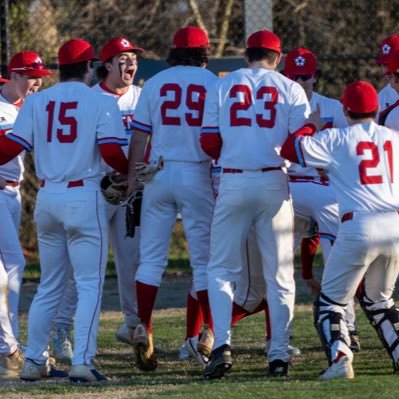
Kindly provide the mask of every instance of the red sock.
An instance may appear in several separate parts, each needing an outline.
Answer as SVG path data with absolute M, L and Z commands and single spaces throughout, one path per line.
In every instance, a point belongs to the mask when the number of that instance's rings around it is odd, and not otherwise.
M 233 302 L 232 323 L 231 325 L 234 326 L 237 322 L 243 318 L 257 313 L 263 310 L 265 310 L 266 312 L 267 306 L 266 302 L 267 301 L 263 300 L 262 301 L 252 312 L 250 312 L 246 310 L 235 302 Z
M 203 316 L 201 307 L 199 301 L 192 296 L 190 291 L 187 296 L 186 319 L 186 339 L 191 338 L 196 336 L 200 333 L 203 321 Z
M 341 358 L 346 356 L 346 354 L 340 351 L 339 350 L 336 359 L 335 357 L 334 363 L 337 363 Z
M 203 316 L 204 322 L 213 332 L 213 323 L 210 308 L 208 296 L 208 291 L 206 290 L 202 290 L 196 292 L 201 308 Z
M 149 333 L 152 333 L 152 329 L 151 318 L 157 294 L 158 288 L 159 287 L 146 284 L 139 281 L 136 281 L 137 302 L 138 306 L 138 316 L 141 322 L 145 323 L 147 327 Z

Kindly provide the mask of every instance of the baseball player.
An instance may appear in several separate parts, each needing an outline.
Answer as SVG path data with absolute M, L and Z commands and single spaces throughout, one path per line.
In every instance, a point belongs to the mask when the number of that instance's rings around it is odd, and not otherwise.
M 399 97 L 399 45 L 398 49 L 390 55 L 390 56 L 385 67 L 385 76 L 388 80 L 390 86 L 397 94 Z M 378 122 L 379 124 L 390 128 L 399 131 L 399 100 L 387 107 L 383 112 L 380 112 Z
M 328 176 L 321 177 L 315 168 L 304 168 L 298 165 L 292 165 L 289 170 L 290 180 L 289 185 L 293 201 L 295 215 L 305 219 L 312 219 L 318 224 L 318 232 L 324 260 L 326 262 L 339 229 L 339 213 L 335 190 L 329 183 Z M 348 124 L 342 110 L 342 105 L 338 101 L 321 95 L 313 90 L 317 79 L 317 58 L 310 50 L 303 48 L 295 48 L 288 53 L 285 61 L 284 74 L 291 79 L 299 83 L 305 90 L 312 112 L 319 106 L 321 113 L 321 117 L 324 122 L 323 128 L 332 127 L 344 127 Z M 356 350 L 360 349 L 359 339 L 353 302 L 348 306 L 345 318 L 352 340 L 352 348 Z M 313 277 L 304 281 L 316 292 L 318 288 L 318 282 Z M 314 243 L 304 242 L 300 249 L 305 250 Z M 306 259 L 309 255 L 304 253 L 302 257 Z M 306 238 L 302 240 L 310 240 Z
M 97 74 L 101 81 L 92 88 L 97 92 L 113 99 L 118 105 L 125 129 L 125 136 L 129 143 L 132 135 L 131 125 L 141 88 L 132 84 L 137 70 L 137 56 L 143 53 L 143 49 L 133 44 L 127 39 L 123 37 L 117 37 L 106 43 L 101 52 L 101 60 L 103 64 L 97 70 Z M 135 276 L 139 261 L 139 228 L 137 230 L 134 238 L 125 238 L 126 233 L 125 220 L 125 207 L 121 205 L 112 205 L 106 201 L 105 206 L 107 219 L 109 223 L 109 237 L 114 256 L 118 279 L 120 305 L 126 321 L 120 326 L 116 333 L 116 338 L 132 346 L 134 330 L 138 322 L 137 315 L 137 305 L 135 283 Z M 69 330 L 74 312 L 74 307 L 69 305 L 71 301 L 70 295 L 67 291 L 63 303 L 54 321 L 53 338 L 53 352 L 57 360 L 70 360 L 72 356 L 72 350 L 69 338 Z M 105 164 L 105 170 L 110 173 L 113 169 Z M 76 295 L 72 295 L 72 301 L 76 302 Z M 73 293 L 77 291 L 68 289 Z M 127 156 L 127 146 L 125 152 Z
M 393 360 L 394 370 L 399 371 L 399 338 L 397 326 L 399 322 L 399 310 L 395 306 L 392 296 L 399 271 L 399 226 L 397 222 L 399 205 L 399 185 L 395 173 L 399 166 L 396 150 L 399 145 L 399 132 L 377 125 L 374 121 L 378 108 L 378 98 L 376 90 L 370 83 L 359 81 L 347 86 L 341 101 L 350 126 L 342 129 L 328 129 L 311 137 L 322 125 L 318 111 L 309 118 L 309 123 L 287 140 L 282 147 L 281 155 L 293 162 L 328 170 L 331 182 L 335 186 L 341 218 L 341 223 L 337 238 L 325 266 L 319 299 L 315 303 L 315 312 L 319 335 L 330 365 L 319 377 L 323 380 L 354 377 L 348 330 L 343 320 L 346 307 L 364 277 L 364 286 L 360 296 L 361 306 Z
M 210 362 L 204 370 L 205 378 L 220 378 L 232 367 L 231 352 L 231 316 L 233 297 L 233 284 L 238 280 L 241 270 L 241 253 L 251 226 L 255 226 L 257 244 L 261 253 L 264 277 L 268 287 L 266 293 L 273 335 L 268 357 L 269 365 L 269 376 L 282 376 L 287 374 L 289 355 L 287 351 L 291 332 L 295 291 L 295 283 L 293 277 L 293 216 L 284 161 L 279 154 L 279 148 L 289 133 L 294 131 L 303 124 L 309 111 L 309 105 L 304 91 L 299 85 L 275 71 L 281 58 L 280 39 L 272 32 L 264 30 L 253 34 L 248 38 L 245 56 L 250 68 L 243 68 L 231 73 L 222 79 L 208 92 L 201 135 L 201 145 L 205 152 L 218 161 L 222 169 L 219 191 L 212 221 L 210 259 L 207 270 L 209 295 L 214 323 L 215 341 Z
M 209 87 L 218 78 L 205 68 L 208 62 L 210 44 L 206 32 L 196 27 L 190 26 L 178 30 L 174 36 L 167 62 L 172 67 L 159 73 L 145 83 L 138 102 L 133 123 L 134 133 L 129 152 L 129 191 L 135 191 L 136 183 L 135 162 L 142 161 L 146 142 L 149 135 L 151 140 L 149 162 L 155 162 L 163 157 L 163 167 L 149 182 L 145 183 L 141 216 L 140 265 L 136 274 L 138 313 L 141 322 L 136 328 L 133 340 L 139 369 L 147 371 L 157 368 L 157 363 L 153 349 L 151 316 L 158 288 L 166 265 L 170 236 L 179 210 L 181 213 L 184 227 L 189 246 L 190 262 L 193 269 L 193 285 L 201 306 L 207 328 L 199 344 L 198 349 L 209 355 L 213 341 L 212 328 L 207 293 L 206 270 L 209 253 L 209 231 L 214 203 L 210 178 L 210 158 L 200 149 L 199 138 L 205 96 Z
M 0 306 L 0 378 L 18 377 L 22 364 L 21 354 L 18 348 L 18 306 L 25 261 L 19 239 L 19 229 L 21 214 L 21 198 L 19 188 L 24 169 L 23 165 L 24 151 L 17 157 L 0 167 Z M 8 67 L 9 81 L 0 77 L 0 82 L 5 83 L 0 89 L 0 135 L 4 135 L 12 131 L 13 125 L 24 99 L 29 95 L 38 91 L 42 83 L 42 78 L 52 74 L 44 65 L 39 55 L 32 51 L 23 51 L 12 56 Z
M 399 34 L 392 34 L 384 39 L 381 43 L 379 49 L 379 53 L 376 62 L 380 65 L 382 74 L 385 77 L 387 70 L 387 64 L 390 57 L 394 51 L 399 50 Z M 378 94 L 379 105 L 379 109 L 380 115 L 388 107 L 395 103 L 399 100 L 399 96 L 397 92 L 393 89 L 388 82 Z
M 0 146 L 2 154 L 10 159 L 25 149 L 30 151 L 35 146 L 35 168 L 38 177 L 41 181 L 34 214 L 37 225 L 41 271 L 41 280 L 30 309 L 28 321 L 28 342 L 23 369 L 20 376 L 24 380 L 36 380 L 51 377 L 50 370 L 44 351 L 49 343 L 51 324 L 59 305 L 68 276 L 65 258 L 71 263 L 78 292 L 78 301 L 75 321 L 74 354 L 69 379 L 74 382 L 100 381 L 106 379 L 93 366 L 92 361 L 95 355 L 101 296 L 106 262 L 108 231 L 103 199 L 99 187 L 99 181 L 103 173 L 101 157 L 115 169 L 122 173 L 127 173 L 127 160 L 119 145 L 127 144 L 118 106 L 113 99 L 99 94 L 87 86 L 93 72 L 92 63 L 95 56 L 90 43 L 81 39 L 70 39 L 59 48 L 58 57 L 61 82 L 33 96 L 27 98 L 18 116 L 11 133 L 6 136 Z

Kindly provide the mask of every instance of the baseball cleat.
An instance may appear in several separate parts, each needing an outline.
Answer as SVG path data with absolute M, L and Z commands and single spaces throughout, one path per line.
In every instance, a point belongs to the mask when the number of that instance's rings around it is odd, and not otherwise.
M 286 377 L 288 374 L 288 365 L 289 363 L 279 359 L 276 359 L 276 360 L 269 362 L 269 366 L 267 375 L 270 377 Z
M 179 350 L 178 360 L 188 360 L 190 359 L 190 355 L 187 350 L 184 342 L 181 346 Z
M 52 330 L 52 337 L 53 355 L 57 361 L 64 362 L 71 362 L 73 355 L 72 344 L 70 338 L 70 332 L 68 326 L 59 326 L 55 325 Z
M 5 379 L 18 378 L 23 366 L 24 360 L 24 356 L 23 352 L 18 348 L 15 352 L 10 355 L 0 355 L 0 379 Z
M 154 351 L 153 340 L 152 334 L 148 333 L 147 326 L 143 323 L 139 323 L 136 327 L 133 339 L 133 346 L 136 357 L 136 365 L 140 370 L 145 371 L 154 371 L 158 367 L 158 363 L 156 355 Z
M 319 378 L 321 380 L 344 379 L 354 379 L 354 373 L 352 365 L 352 361 L 346 356 L 342 356 L 337 362 L 333 362 L 328 368 L 323 371 Z
M 205 368 L 203 372 L 204 378 L 209 380 L 212 379 L 221 379 L 224 375 L 227 372 L 231 369 L 232 365 L 231 347 L 227 344 L 225 344 L 220 347 L 212 351 L 211 355 L 211 359 Z
M 64 371 L 56 369 L 52 364 L 48 361 L 44 364 L 37 363 L 30 359 L 25 359 L 25 361 L 20 375 L 20 379 L 27 381 L 35 381 L 47 378 L 63 378 L 68 377 L 68 373 Z
M 116 339 L 119 341 L 133 346 L 133 339 L 134 335 L 135 327 L 129 327 L 126 323 L 122 323 L 118 329 L 115 334 Z
M 293 346 L 289 344 L 287 348 L 287 351 L 290 358 L 291 360 L 294 356 L 295 357 L 301 356 L 301 350 L 297 347 Z M 270 349 L 271 341 L 271 340 L 266 337 L 265 348 L 265 355 L 267 356 Z
M 74 365 L 69 373 L 69 378 L 71 382 L 80 383 L 88 383 L 104 381 L 108 379 L 96 370 L 93 365 L 80 364 L 82 365 Z
M 190 338 L 188 338 L 185 342 L 185 348 L 187 352 L 193 359 L 197 361 L 197 363 L 204 367 L 209 362 L 209 358 L 203 355 L 197 351 L 198 340 L 198 336 Z
M 210 330 L 208 326 L 205 326 L 204 330 L 203 331 L 199 336 L 199 340 L 197 346 L 197 352 L 204 356 L 208 358 L 210 358 L 211 355 L 214 342 L 214 335 L 212 331 Z

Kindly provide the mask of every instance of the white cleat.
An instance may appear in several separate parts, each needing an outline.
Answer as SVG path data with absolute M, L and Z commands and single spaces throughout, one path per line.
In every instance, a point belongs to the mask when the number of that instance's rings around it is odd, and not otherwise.
M 116 339 L 119 341 L 127 344 L 133 346 L 133 339 L 134 335 L 135 327 L 129 327 L 126 323 L 122 323 L 115 334 Z
M 68 327 L 54 326 L 52 332 L 53 355 L 56 360 L 62 362 L 71 362 L 73 355 L 72 344 L 70 338 L 70 332 Z
M 20 379 L 27 381 L 35 381 L 47 378 L 63 378 L 68 377 L 68 373 L 64 371 L 56 369 L 49 359 L 45 364 L 39 364 L 30 359 L 25 359 L 25 361 L 20 375 Z
M 105 381 L 108 379 L 96 370 L 93 365 L 88 365 L 82 364 L 80 365 L 74 365 L 69 373 L 69 378 L 71 382 L 80 383 L 89 383 L 96 382 Z
M 183 343 L 180 348 L 178 358 L 180 360 L 186 360 L 190 359 L 190 355 L 187 350 L 185 346 L 185 343 Z
M 197 335 L 196 337 L 188 338 L 185 342 L 185 347 L 190 357 L 191 357 L 199 364 L 204 367 L 208 364 L 209 360 L 209 358 L 200 353 L 197 349 L 198 345 L 199 338 Z
M 323 371 L 319 378 L 321 380 L 344 379 L 354 379 L 354 373 L 352 365 L 352 361 L 346 356 L 342 356 L 338 361 L 333 363 L 332 365 Z

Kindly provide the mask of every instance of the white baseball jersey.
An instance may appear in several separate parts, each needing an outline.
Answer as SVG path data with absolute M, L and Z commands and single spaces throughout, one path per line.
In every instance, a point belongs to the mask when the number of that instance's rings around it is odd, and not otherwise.
M 13 125 L 17 117 L 20 108 L 22 104 L 22 100 L 14 104 L 9 103 L 0 93 L 0 135 L 8 134 L 12 131 Z M 6 180 L 13 181 L 21 181 L 24 169 L 23 162 L 24 156 L 24 152 L 5 164 L 0 166 L 0 176 Z
M 378 93 L 379 111 L 380 112 L 384 111 L 386 108 L 394 103 L 399 100 L 399 95 L 393 87 L 388 83 L 387 83 L 382 90 Z
M 199 140 L 205 97 L 209 87 L 218 79 L 213 73 L 201 67 L 185 66 L 175 66 L 160 72 L 145 83 L 138 102 L 132 127 L 136 130 L 151 134 L 151 152 L 148 161 L 156 161 L 162 155 L 165 161 L 175 161 L 196 162 L 209 161 L 210 159 L 200 148 Z
M 135 111 L 139 97 L 141 92 L 141 88 L 134 85 L 130 85 L 127 92 L 121 95 L 118 94 L 109 89 L 104 83 L 105 82 L 101 82 L 92 87 L 92 89 L 104 95 L 107 95 L 115 99 L 117 103 L 120 110 L 121 115 L 125 130 L 126 139 L 130 142 L 133 130 L 131 125 L 134 117 Z M 128 152 L 128 148 L 127 146 L 123 148 L 126 156 Z
M 318 104 L 320 108 L 321 119 L 325 124 L 323 127 L 323 129 L 334 127 L 339 128 L 349 126 L 345 116 L 343 112 L 343 108 L 342 104 L 338 101 L 334 99 L 323 96 L 315 92 L 313 92 L 310 102 L 311 112 L 315 111 Z M 289 175 L 302 176 L 319 176 L 315 168 L 311 168 L 309 167 L 305 168 L 297 164 L 291 164 L 289 171 Z
M 98 179 L 103 175 L 103 171 L 100 154 L 97 148 L 99 144 L 113 142 L 123 145 L 127 144 L 118 106 L 113 99 L 97 93 L 82 83 L 76 82 L 63 82 L 28 97 L 25 101 L 15 123 L 13 132 L 8 136 L 22 145 L 29 151 L 35 146 L 35 164 L 37 176 L 43 180 L 54 182 L 74 181 L 87 178 Z
M 285 166 L 285 160 L 279 156 L 281 146 L 288 134 L 293 132 L 303 125 L 310 111 L 310 107 L 304 91 L 300 85 L 277 72 L 261 68 L 257 69 L 243 68 L 231 73 L 217 82 L 208 93 L 201 132 L 204 134 L 209 133 L 220 133 L 223 143 L 218 163 L 221 167 L 248 170 L 258 170 L 263 168 Z
M 311 166 L 326 169 L 330 172 L 330 179 L 336 190 L 337 200 L 341 215 L 347 212 L 391 212 L 399 209 L 399 181 L 396 174 L 399 169 L 399 159 L 397 152 L 399 145 L 399 133 L 385 127 L 378 125 L 374 122 L 358 124 L 342 129 L 328 129 L 312 137 L 307 136 L 297 138 L 295 143 L 298 159 L 303 166 Z

